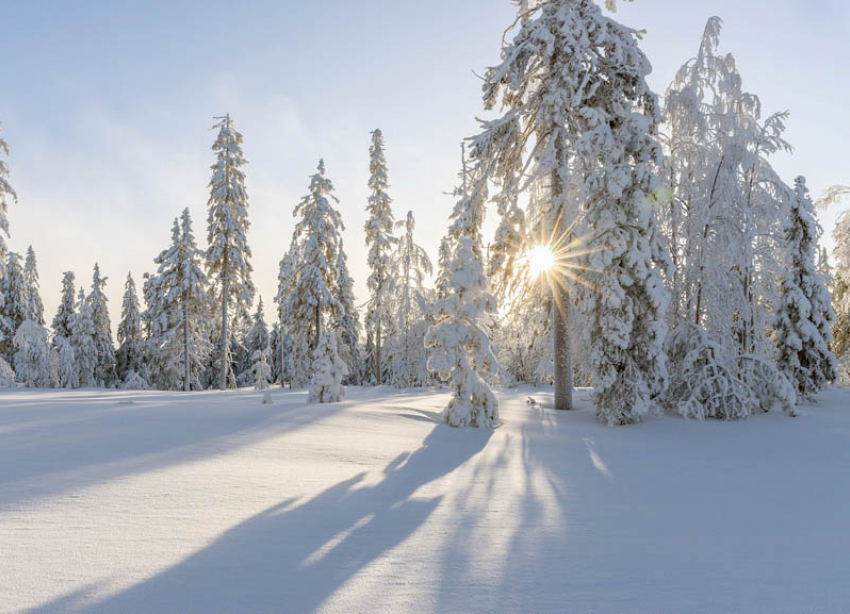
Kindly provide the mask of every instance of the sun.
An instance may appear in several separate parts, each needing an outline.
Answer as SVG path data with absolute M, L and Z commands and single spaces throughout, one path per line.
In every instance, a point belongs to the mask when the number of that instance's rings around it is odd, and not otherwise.
M 554 253 L 550 247 L 546 245 L 537 245 L 528 251 L 527 256 L 531 273 L 535 278 L 547 272 L 552 269 L 555 263 L 555 257 Z

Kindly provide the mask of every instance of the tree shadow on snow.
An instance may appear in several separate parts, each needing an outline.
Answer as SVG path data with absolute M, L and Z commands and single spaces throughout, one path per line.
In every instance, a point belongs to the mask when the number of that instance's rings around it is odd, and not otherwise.
M 414 407 L 399 407 L 398 412 L 410 412 L 408 413 L 398 413 L 398 416 L 401 417 L 412 420 L 427 422 L 441 423 L 444 421 L 441 412 L 430 411 Z
M 92 605 L 67 611 L 85 614 L 111 614 L 129 612 L 154 612 L 161 614 L 272 612 L 308 613 L 316 609 L 341 586 L 368 564 L 409 537 L 420 527 L 439 504 L 442 497 L 411 497 L 417 489 L 448 474 L 484 449 L 491 433 L 477 430 L 457 430 L 438 424 L 414 453 L 402 453 L 384 468 L 381 481 L 373 486 L 363 482 L 367 475 L 362 473 L 340 482 L 300 505 L 285 501 L 254 516 L 226 531 L 212 544 L 150 579 Z M 31 614 L 54 613 L 61 599 L 31 610 Z
M 587 452 L 574 428 L 576 421 L 587 421 L 579 412 L 559 412 L 546 406 L 545 402 L 533 407 L 526 406 L 524 392 L 511 400 L 526 413 L 518 433 L 506 433 L 499 446 L 488 448 L 489 456 L 475 467 L 470 482 L 476 484 L 478 490 L 465 493 L 455 501 L 453 516 L 459 518 L 441 553 L 440 585 L 434 612 L 533 612 L 537 614 L 561 614 L 574 611 L 564 588 L 564 572 L 573 556 L 569 547 L 570 501 L 573 510 L 583 489 L 580 483 L 589 477 Z M 498 504 L 498 517 L 487 514 Z M 542 401 L 551 401 L 551 395 L 539 395 Z
M 275 390 L 273 405 L 261 405 L 259 393 L 240 391 L 224 393 L 160 393 L 120 391 L 82 391 L 42 396 L 20 393 L 13 399 L 4 398 L 0 411 L 0 509 L 21 501 L 38 499 L 122 477 L 201 459 L 304 427 L 344 409 L 348 403 L 307 405 L 305 393 Z

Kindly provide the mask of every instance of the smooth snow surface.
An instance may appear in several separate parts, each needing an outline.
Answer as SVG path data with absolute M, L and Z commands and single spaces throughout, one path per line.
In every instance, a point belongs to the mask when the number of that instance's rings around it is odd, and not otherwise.
M 819 405 L 802 407 L 798 418 L 773 413 L 734 423 L 655 417 L 635 426 L 610 428 L 596 422 L 585 391 L 577 394 L 577 411 L 555 413 L 548 388 L 500 392 L 502 426 L 495 431 L 454 429 L 436 422 L 448 394 L 350 388 L 345 403 L 308 405 L 305 392 L 273 391 L 275 405 L 261 405 L 262 392 L 167 393 L 116 391 L 0 391 L 0 612 L 135 614 L 409 613 L 652 614 L 833 614 L 850 612 L 850 477 L 850 391 L 833 390 L 821 395 Z

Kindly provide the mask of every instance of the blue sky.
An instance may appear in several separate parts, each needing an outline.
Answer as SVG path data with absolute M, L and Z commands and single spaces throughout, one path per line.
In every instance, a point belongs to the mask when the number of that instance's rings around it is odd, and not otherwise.
M 130 269 L 138 282 L 170 239 L 171 220 L 187 205 L 193 213 L 197 237 L 204 242 L 213 116 L 230 112 L 245 140 L 255 282 L 271 316 L 278 261 L 288 246 L 293 226 L 292 209 L 304 192 L 319 157 L 324 157 L 346 222 L 345 243 L 359 299 L 364 299 L 366 270 L 362 230 L 367 193 L 369 132 L 377 126 L 384 130 L 396 218 L 412 209 L 417 219 L 419 240 L 434 257 L 453 202 L 445 193 L 455 184 L 460 140 L 476 131 L 475 117 L 482 113 L 477 72 L 498 60 L 500 37 L 516 13 L 508 0 L 326 0 L 322 2 L 257 1 L 27 2 L 0 0 L 5 32 L 0 37 L 0 115 L 11 150 L 12 181 L 21 201 L 10 206 L 11 247 L 22 252 L 31 242 L 39 257 L 43 294 L 50 319 L 57 304 L 62 271 L 73 270 L 88 286 L 96 259 L 110 279 L 109 294 L 114 325 L 118 318 L 124 278 Z M 708 16 L 724 17 L 723 51 L 735 54 L 747 89 L 761 96 L 765 111 L 791 110 L 787 136 L 797 150 L 774 161 L 787 182 L 804 173 L 815 195 L 834 183 L 850 183 L 847 145 L 850 141 L 850 82 L 848 78 L 850 9 L 844 0 L 703 0 L 639 0 L 620 9 L 620 20 L 647 33 L 643 46 L 655 69 L 650 81 L 662 93 L 678 67 L 693 54 Z M 822 216 L 828 231 L 840 207 Z

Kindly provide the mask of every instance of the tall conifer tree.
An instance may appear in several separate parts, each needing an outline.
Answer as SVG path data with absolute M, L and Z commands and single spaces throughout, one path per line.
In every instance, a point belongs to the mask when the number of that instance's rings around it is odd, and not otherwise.
M 229 325 L 231 307 L 246 308 L 253 302 L 254 286 L 251 280 L 252 267 L 250 263 L 251 251 L 247 243 L 248 219 L 248 198 L 244 183 L 245 175 L 242 168 L 246 163 L 242 150 L 243 137 L 234 127 L 232 119 L 226 114 L 213 128 L 219 130 L 213 149 L 216 154 L 216 161 L 212 168 L 213 173 L 209 184 L 211 193 L 209 201 L 208 228 L 208 249 L 206 254 L 207 274 L 215 287 L 215 294 L 220 302 L 218 309 L 221 326 L 219 353 L 219 388 L 226 389 L 227 385 L 229 362 L 227 357 L 231 340 Z

